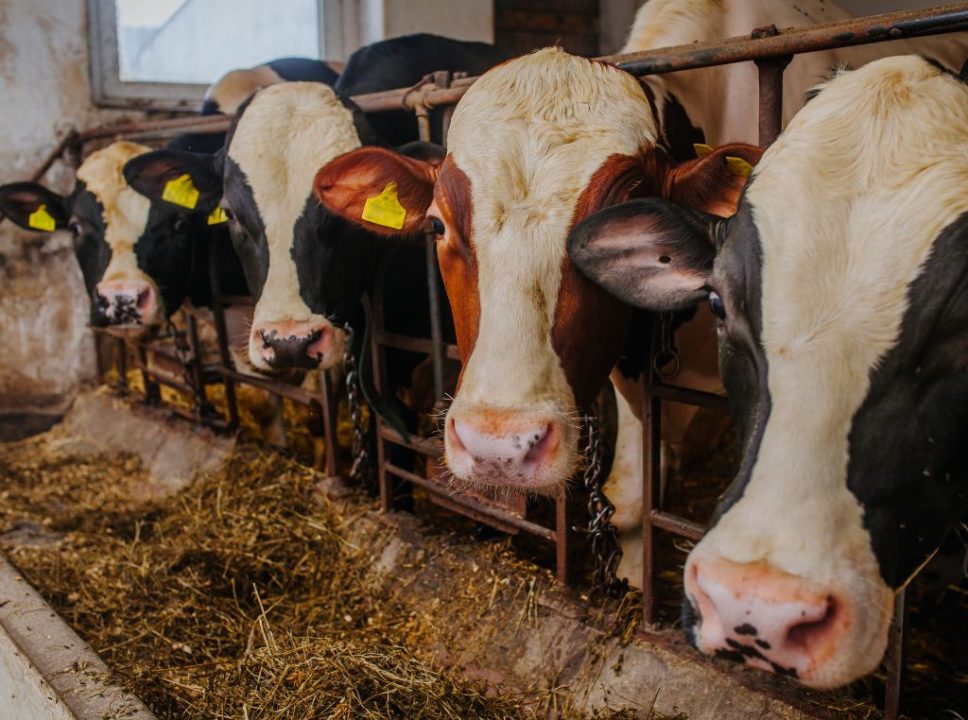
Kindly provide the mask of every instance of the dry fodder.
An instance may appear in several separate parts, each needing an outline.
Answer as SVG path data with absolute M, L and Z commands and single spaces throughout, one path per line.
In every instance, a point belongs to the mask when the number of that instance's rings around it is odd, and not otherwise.
M 429 718 L 488 718 L 579 717 L 563 703 L 543 692 L 525 698 L 504 694 L 435 665 L 428 641 L 441 635 L 369 578 L 367 557 L 347 541 L 341 529 L 353 518 L 340 517 L 316 492 L 314 473 L 278 455 L 246 447 L 227 466 L 169 500 L 139 506 L 125 496 L 125 488 L 146 478 L 134 458 L 71 458 L 42 441 L 0 446 L 1 530 L 32 528 L 31 532 L 5 536 L 14 563 L 81 635 L 102 655 L 124 686 L 139 694 L 158 715 L 169 718 Z M 625 711 L 607 711 L 597 717 L 628 717 Z M 490 583 L 482 581 L 480 590 L 495 595 Z

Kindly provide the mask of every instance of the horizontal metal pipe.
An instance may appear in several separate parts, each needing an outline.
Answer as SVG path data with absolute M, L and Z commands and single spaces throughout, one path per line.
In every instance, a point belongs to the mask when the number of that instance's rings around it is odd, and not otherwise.
M 435 494 L 448 499 L 457 504 L 521 530 L 553 542 L 557 540 L 555 531 L 522 518 L 493 506 L 484 504 L 469 496 L 453 492 L 433 481 L 427 479 L 398 467 L 389 463 L 385 463 L 386 470 Z
M 968 29 L 968 1 L 955 4 L 922 10 L 896 12 L 819 25 L 783 29 L 775 36 L 752 39 L 748 36 L 735 37 L 722 41 L 685 45 L 600 58 L 636 75 L 658 74 L 745 61 L 766 59 L 884 41 L 935 35 Z
M 694 541 L 700 540 L 705 533 L 705 529 L 700 525 L 675 515 L 659 510 L 653 510 L 651 514 L 651 521 L 653 526 L 671 533 L 678 536 L 685 537 Z

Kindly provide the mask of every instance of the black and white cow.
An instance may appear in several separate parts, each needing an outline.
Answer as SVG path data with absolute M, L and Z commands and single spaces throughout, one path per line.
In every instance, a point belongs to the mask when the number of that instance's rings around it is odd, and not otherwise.
M 69 196 L 62 196 L 37 183 L 13 183 L 0 187 L 0 210 L 17 225 L 32 231 L 45 232 L 67 229 L 73 234 L 75 251 L 91 302 L 91 324 L 100 327 L 111 325 L 145 329 L 159 326 L 179 307 L 201 274 L 192 273 L 193 261 L 202 249 L 197 237 L 209 235 L 207 219 L 214 206 L 201 206 L 198 214 L 186 215 L 166 203 L 152 202 L 129 187 L 124 179 L 123 168 L 131 159 L 152 151 L 148 146 L 120 140 L 92 153 L 77 170 L 75 187 Z M 207 285 L 207 276 L 200 280 Z
M 219 253 L 219 269 L 222 289 L 229 294 L 246 294 L 245 280 L 237 256 L 231 251 L 222 218 L 211 215 L 217 201 L 208 202 L 185 183 L 171 185 L 167 197 L 180 203 L 148 200 L 128 186 L 122 171 L 128 162 L 151 151 L 151 147 L 121 140 L 91 154 L 77 170 L 75 188 L 66 198 L 37 183 L 15 183 L 0 187 L 0 210 L 20 227 L 42 233 L 68 228 L 74 236 L 75 250 L 91 302 L 91 321 L 94 326 L 119 325 L 156 328 L 175 312 L 188 296 L 197 307 L 209 305 L 209 244 L 214 243 Z M 326 62 L 299 58 L 282 58 L 251 69 L 231 71 L 209 88 L 201 114 L 232 113 L 257 89 L 290 79 L 302 79 L 332 85 L 339 76 Z M 186 133 L 173 139 L 168 147 L 215 152 L 223 146 L 225 133 L 207 134 Z
M 151 198 L 160 198 L 169 182 L 187 174 L 208 205 L 219 202 L 229 218 L 233 241 L 243 263 L 251 292 L 257 301 L 248 345 L 249 361 L 258 370 L 271 373 L 296 368 L 329 368 L 341 358 L 345 342 L 344 323 L 360 323 L 360 298 L 371 284 L 388 246 L 382 237 L 348 222 L 318 204 L 312 186 L 318 169 L 331 160 L 363 145 L 380 145 L 383 141 L 373 130 L 361 111 L 342 93 L 322 85 L 296 82 L 279 84 L 260 90 L 239 111 L 228 136 L 224 153 L 214 157 L 160 150 L 131 164 L 125 172 L 131 185 Z M 502 54 L 490 47 L 425 35 L 388 40 L 358 52 L 348 63 L 340 88 L 354 94 L 411 85 L 433 70 L 481 72 Z M 437 151 L 434 147 L 417 143 L 403 151 L 420 160 Z M 357 57 L 372 59 L 365 74 Z M 387 200 L 392 206 L 395 196 L 390 188 Z M 464 52 L 448 54 L 457 46 Z
M 232 70 L 223 76 L 206 91 L 200 113 L 204 117 L 218 115 L 234 115 L 243 102 L 261 88 L 287 81 L 318 82 L 334 87 L 339 77 L 340 67 L 332 62 L 298 57 L 276 59 L 253 68 Z M 225 133 L 201 133 L 194 132 L 181 134 L 166 146 L 172 149 L 206 153 L 215 153 L 223 147 L 225 138 Z
M 721 368 L 738 427 L 741 453 L 737 474 L 704 538 L 690 554 L 685 569 L 685 629 L 702 652 L 735 658 L 816 687 L 837 687 L 873 670 L 883 656 L 895 592 L 927 561 L 968 505 L 968 84 L 922 57 L 904 56 L 879 60 L 826 82 L 758 163 L 733 219 L 714 218 L 658 199 L 638 200 L 606 209 L 577 225 L 570 236 L 570 255 L 580 270 L 619 298 L 639 308 L 687 308 L 706 298 L 718 321 Z

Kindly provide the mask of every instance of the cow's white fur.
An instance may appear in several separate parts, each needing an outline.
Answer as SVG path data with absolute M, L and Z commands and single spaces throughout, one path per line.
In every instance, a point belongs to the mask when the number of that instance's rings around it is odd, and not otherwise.
M 649 0 L 639 9 L 623 53 L 697 42 L 717 41 L 727 37 L 747 35 L 755 28 L 774 24 L 780 28 L 834 22 L 854 17 L 832 0 L 745 0 L 738 2 L 723 0 Z M 649 77 L 647 81 L 656 91 L 658 104 L 661 108 L 667 93 L 672 92 L 684 106 L 694 125 L 703 129 L 708 142 L 717 145 L 732 142 L 758 143 L 755 105 L 758 94 L 758 75 L 754 63 L 739 63 Z M 856 68 L 877 58 L 898 54 L 926 54 L 956 69 L 962 67 L 968 46 L 968 33 L 858 46 L 795 56 L 784 72 L 783 120 L 786 124 L 803 104 L 805 90 L 826 77 L 832 67 L 846 64 Z
M 254 323 L 304 322 L 332 327 L 327 318 L 312 312 L 300 296 L 296 267 L 291 255 L 294 225 L 312 194 L 312 181 L 319 168 L 337 156 L 359 147 L 361 143 L 353 121 L 352 112 L 344 106 L 331 88 L 319 83 L 293 82 L 273 85 L 258 92 L 239 120 L 227 154 L 245 174 L 264 225 L 269 253 L 268 272 L 261 296 L 255 308 Z M 250 339 L 250 360 L 257 368 L 268 370 L 268 366 L 261 358 L 258 345 Z M 342 356 L 338 343 L 344 334 L 336 332 L 337 343 L 330 346 L 335 357 Z
M 229 115 L 234 115 L 242 103 L 259 89 L 282 82 L 284 79 L 268 65 L 261 65 L 253 68 L 232 70 L 224 75 L 206 91 L 205 99 L 213 101 L 217 106 L 220 112 Z
M 941 230 L 968 209 L 968 87 L 916 56 L 887 58 L 834 79 L 790 124 L 788 130 L 764 155 L 747 190 L 762 248 L 763 345 L 768 361 L 768 383 L 772 406 L 750 481 L 742 496 L 694 550 L 686 570 L 700 558 L 716 556 L 740 563 L 765 561 L 782 570 L 844 593 L 855 607 L 849 638 L 842 643 L 836 658 L 806 682 L 821 686 L 839 684 L 874 669 L 883 654 L 893 594 L 881 579 L 858 501 L 847 487 L 848 437 L 853 417 L 867 396 L 871 374 L 897 341 L 908 302 L 907 290 L 921 271 Z
M 145 282 L 150 286 L 157 300 L 157 317 L 144 319 L 148 325 L 164 316 L 163 301 L 153 280 L 139 268 L 134 250 L 135 244 L 146 228 L 151 202 L 128 186 L 123 175 L 123 169 L 126 163 L 133 158 L 151 151 L 150 147 L 127 141 L 118 141 L 89 155 L 77 170 L 76 176 L 95 197 L 102 206 L 105 229 L 104 239 L 111 249 L 111 258 L 101 281 L 132 280 Z
M 456 108 L 448 135 L 449 152 L 470 181 L 481 312 L 477 342 L 463 372 L 460 392 L 450 411 L 456 413 L 469 406 L 510 409 L 544 410 L 557 414 L 575 411 L 575 400 L 552 345 L 551 336 L 568 233 L 580 194 L 594 173 L 611 154 L 634 154 L 644 145 L 655 143 L 657 128 L 645 94 L 636 79 L 613 68 L 547 48 L 492 69 L 473 85 Z M 566 422 L 568 455 L 559 466 L 562 481 L 572 472 L 575 460 L 576 429 Z

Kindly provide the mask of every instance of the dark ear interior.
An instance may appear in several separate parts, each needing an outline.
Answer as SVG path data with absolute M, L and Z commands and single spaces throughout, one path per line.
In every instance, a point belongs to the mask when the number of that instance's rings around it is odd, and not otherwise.
M 221 176 L 217 169 L 218 156 L 176 150 L 162 149 L 135 157 L 126 164 L 123 171 L 126 180 L 133 189 L 152 200 L 163 200 L 190 210 L 210 211 L 222 196 Z M 172 181 L 181 181 L 180 192 L 173 192 Z M 182 179 L 187 175 L 190 179 L 190 185 Z M 191 193 L 193 188 L 197 193 Z
M 584 275 L 624 302 L 636 307 L 653 311 L 673 311 L 688 308 L 706 296 L 706 282 L 716 257 L 711 229 L 717 219 L 656 198 L 648 198 L 611 206 L 588 217 L 573 228 L 567 241 L 570 258 Z
M 396 152 L 404 156 L 429 163 L 438 166 L 443 163 L 446 156 L 446 149 L 442 146 L 432 142 L 414 141 L 403 145 L 396 148 Z
M 0 186 L 0 212 L 21 228 L 35 232 L 49 232 L 66 227 L 69 217 L 66 198 L 37 183 L 27 182 L 19 182 Z

